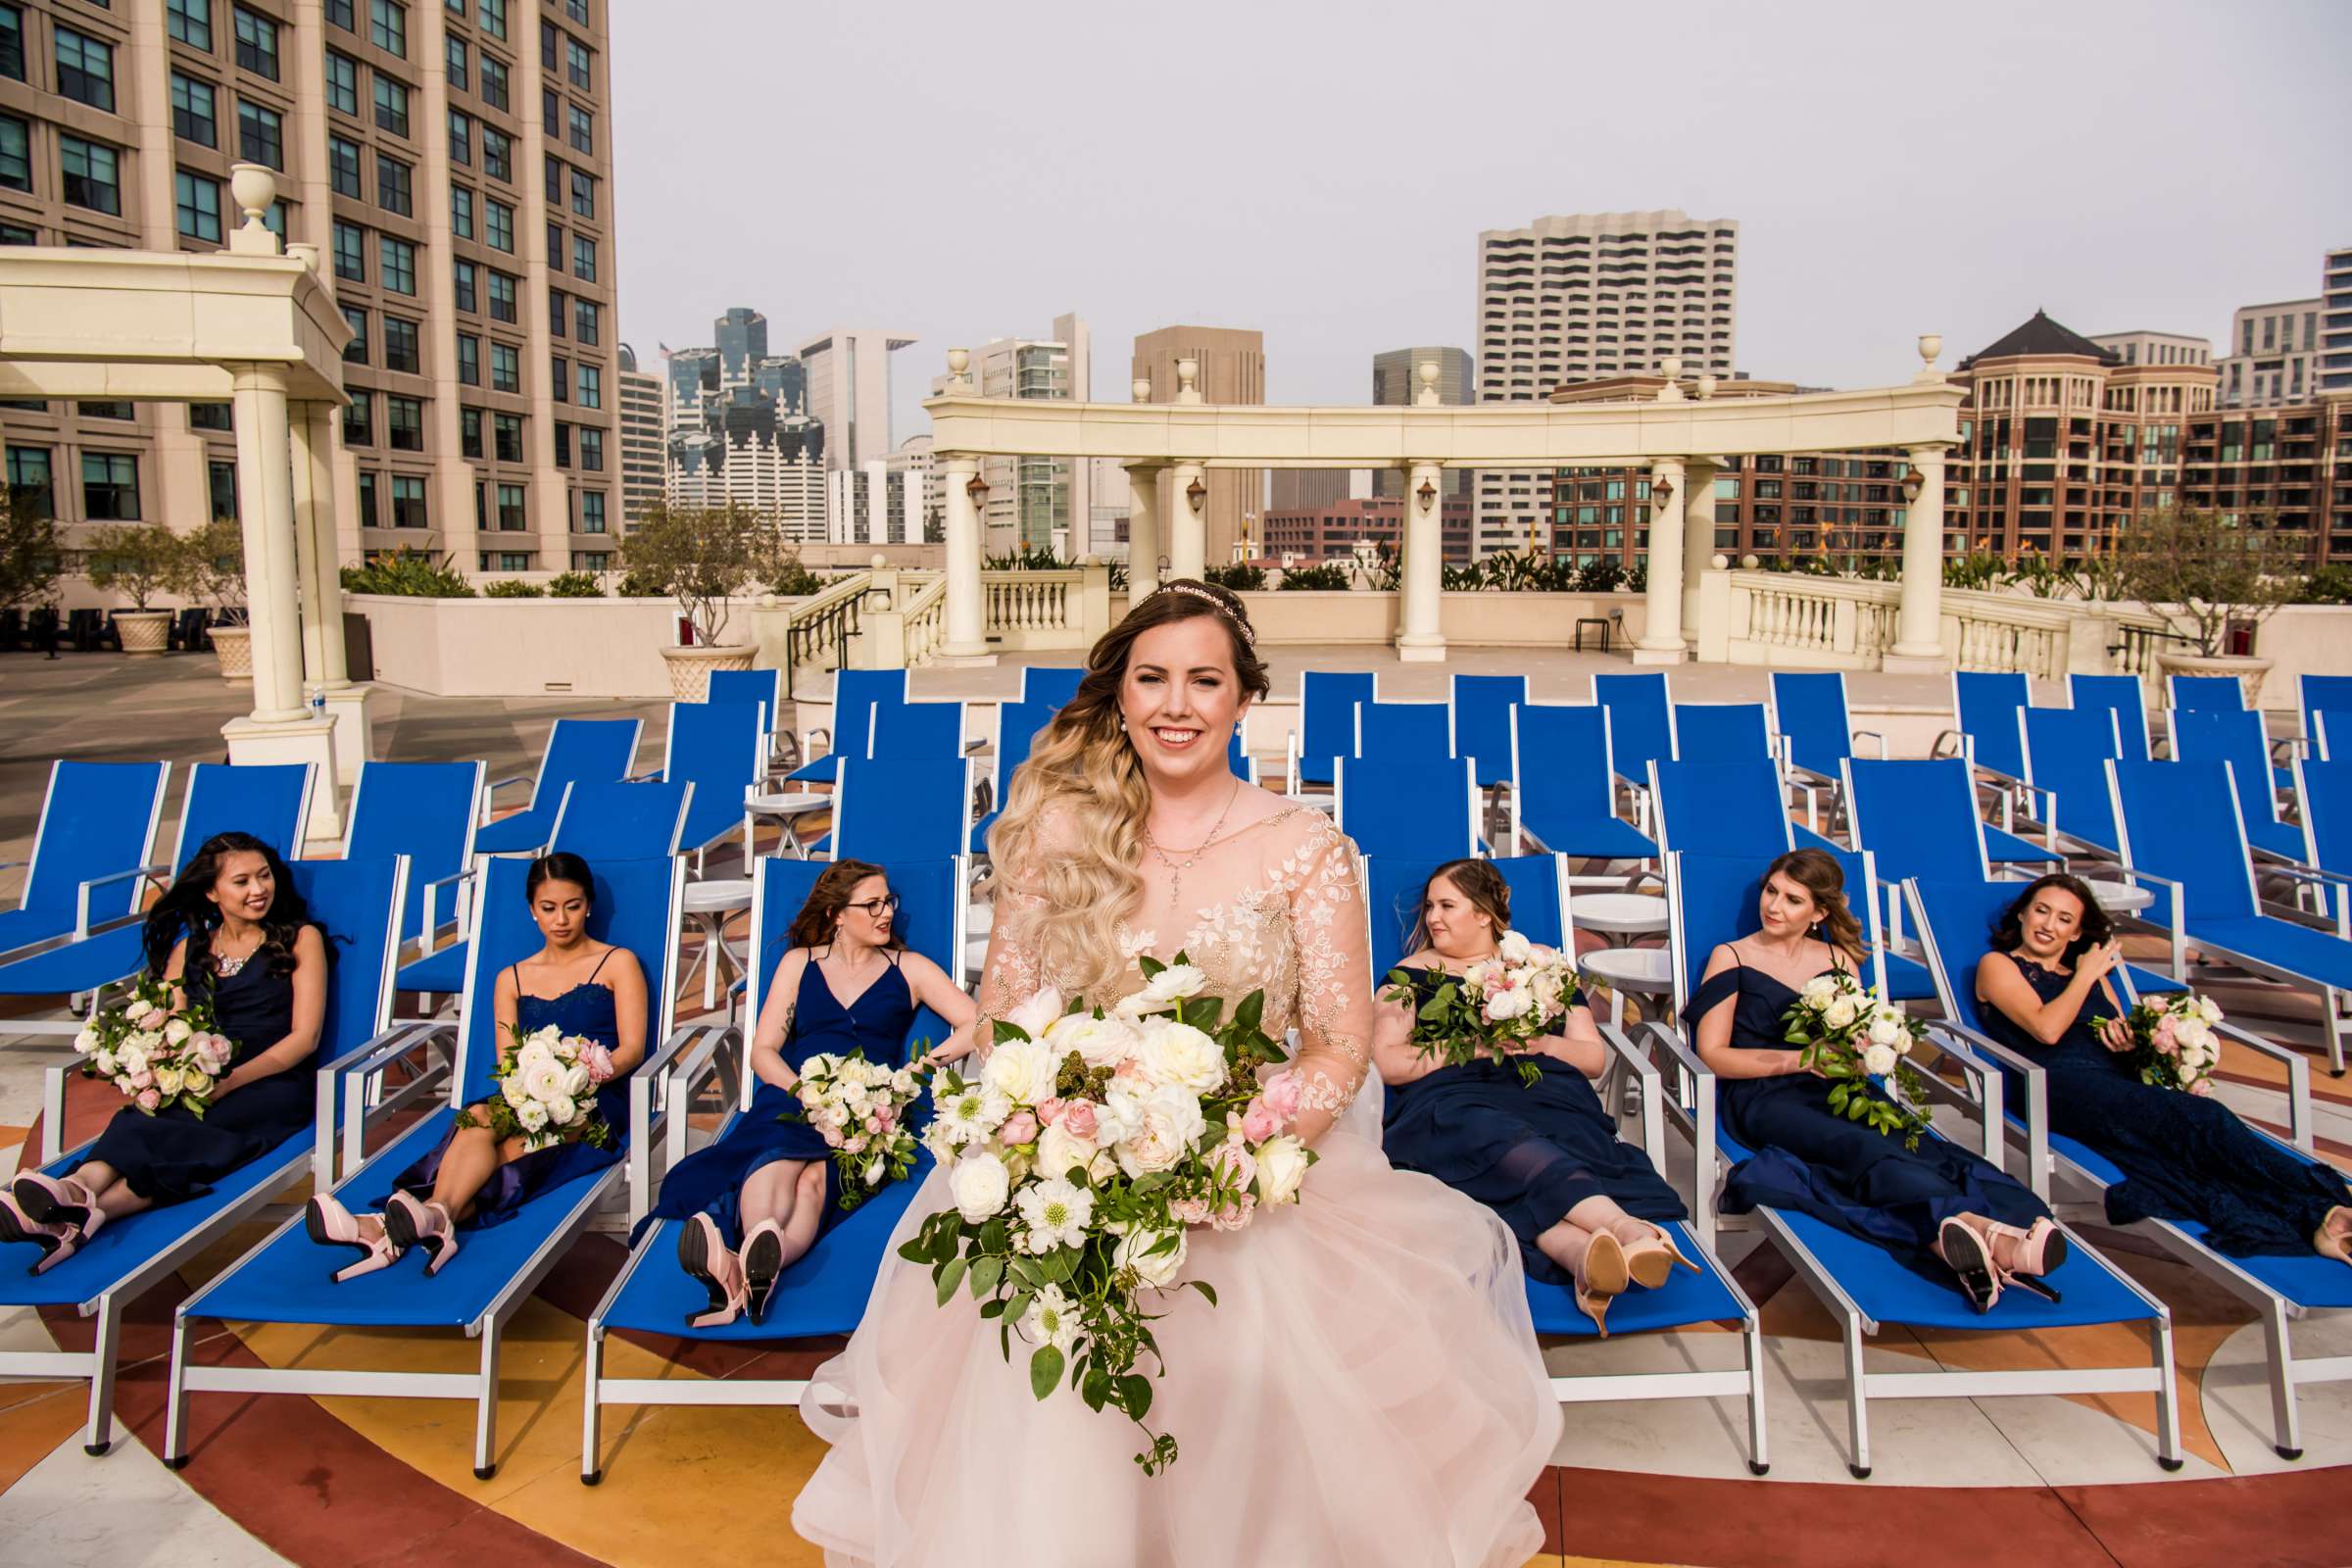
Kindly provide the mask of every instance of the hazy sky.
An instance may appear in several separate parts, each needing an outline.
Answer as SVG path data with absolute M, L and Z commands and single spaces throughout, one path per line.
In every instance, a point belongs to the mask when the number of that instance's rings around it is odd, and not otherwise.
M 617 0 L 612 7 L 621 331 L 655 370 L 658 344 L 709 344 L 710 318 L 739 303 L 764 312 L 778 353 L 831 324 L 894 328 L 919 340 L 894 357 L 898 439 L 924 427 L 919 403 L 950 346 L 1046 332 L 1054 315 L 1075 310 L 1093 325 L 1096 396 L 1123 401 L 1132 337 L 1167 323 L 1253 327 L 1265 333 L 1270 403 L 1368 403 L 1371 355 L 1393 346 L 1474 343 L 1476 235 L 1548 214 L 1674 207 L 1740 222 L 1737 365 L 1755 375 L 1854 387 L 1908 378 L 1920 331 L 1942 331 L 1947 366 L 2043 307 L 2076 330 L 2168 329 L 2223 338 L 2235 306 L 2315 294 L 2324 248 L 2352 243 L 2352 9 L 2347 0 L 2047 0 L 1933 5 L 1804 0 L 1396 5 L 1201 0 L 1144 5 L 764 0 Z

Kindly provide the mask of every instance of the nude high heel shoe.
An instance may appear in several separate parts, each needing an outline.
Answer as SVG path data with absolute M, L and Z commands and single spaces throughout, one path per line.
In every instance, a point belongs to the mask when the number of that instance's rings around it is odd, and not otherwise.
M 1938 1249 L 1945 1263 L 1952 1269 L 1961 1288 L 1979 1313 L 1988 1312 L 1999 1298 L 2004 1277 L 1993 1260 L 1987 1239 L 1957 1217 L 1942 1220 L 1938 1233 Z
M 35 1221 L 29 1216 L 11 1193 L 0 1193 L 0 1243 L 31 1242 L 41 1247 L 41 1258 L 27 1269 L 28 1274 L 40 1274 L 77 1250 L 80 1232 L 74 1225 Z
M 758 1224 L 748 1235 L 741 1255 L 750 1314 L 755 1325 L 763 1325 L 782 1267 L 784 1238 L 781 1226 L 772 1219 Z
M 355 1215 L 330 1195 L 316 1195 L 305 1207 L 305 1230 L 315 1245 L 351 1248 L 363 1254 L 360 1260 L 329 1273 L 330 1282 L 338 1284 L 390 1266 L 404 1255 L 406 1249 L 394 1243 L 383 1215 L 375 1215 L 380 1227 L 372 1239 Z
M 387 1201 L 384 1216 L 388 1236 L 398 1248 L 420 1246 L 426 1250 L 426 1277 L 437 1275 L 460 1250 L 453 1219 L 441 1203 L 420 1201 L 406 1192 L 395 1192 Z
M 36 1171 L 18 1175 L 10 1195 L 13 1210 L 30 1222 L 31 1232 L 24 1237 L 45 1247 L 44 1255 L 29 1271 L 37 1276 L 66 1261 L 102 1227 L 108 1217 L 84 1183 L 72 1178 L 54 1178 Z
M 1600 1338 L 1607 1338 L 1605 1315 L 1611 1302 L 1629 1288 L 1631 1278 L 1625 1249 L 1610 1232 L 1593 1232 L 1575 1279 L 1574 1293 L 1577 1305 L 1593 1323 Z
M 2068 1255 L 2068 1242 L 2052 1220 L 2042 1216 L 2027 1229 L 1995 1222 L 1988 1225 L 1989 1241 L 2008 1240 L 2013 1244 L 2011 1265 L 1999 1269 L 2004 1284 L 2014 1284 L 2056 1303 L 2062 1299 L 2060 1293 L 2041 1278 L 2062 1266 Z
M 681 1269 L 704 1285 L 709 1297 L 709 1309 L 687 1317 L 687 1327 L 698 1329 L 723 1327 L 738 1320 L 747 1305 L 744 1268 L 736 1253 L 725 1246 L 717 1225 L 706 1214 L 694 1214 L 681 1229 L 677 1254 Z
M 1668 1231 L 1653 1222 L 1642 1222 L 1648 1225 L 1650 1236 L 1624 1247 L 1624 1254 L 1627 1268 L 1634 1282 L 1648 1290 L 1660 1289 L 1670 1276 L 1673 1267 L 1679 1265 L 1695 1273 L 1701 1272 L 1699 1265 L 1682 1253 Z

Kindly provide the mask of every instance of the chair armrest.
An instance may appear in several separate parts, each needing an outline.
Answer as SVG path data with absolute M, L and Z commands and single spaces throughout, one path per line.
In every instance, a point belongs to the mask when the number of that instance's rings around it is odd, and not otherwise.
M 420 953 L 430 952 L 429 941 L 441 927 L 436 917 L 440 889 L 462 887 L 473 880 L 474 872 L 468 868 L 426 883 L 423 888 L 423 902 L 417 945 Z M 453 920 L 457 902 L 453 896 Z
M 2000 1074 L 1977 1054 L 1981 1052 L 2021 1074 L 2026 1084 L 2027 1104 L 2025 1113 L 2029 1157 L 2029 1186 L 2047 1202 L 2050 1165 L 2048 1146 L 2047 1081 L 2045 1069 L 2030 1058 L 1957 1020 L 1941 1019 L 1931 1022 L 1930 1031 L 1944 1055 L 1962 1068 L 1975 1086 L 1984 1125 L 1984 1155 L 1998 1168 L 2005 1167 L 2004 1085 Z M 1928 1074 L 1930 1085 L 1949 1091 L 1952 1087 Z
M 458 1019 L 444 1019 L 404 1021 L 318 1067 L 321 1102 L 333 1109 L 332 1096 L 341 1094 L 342 1168 L 348 1174 L 365 1162 L 365 1137 L 370 1121 L 368 1098 L 372 1081 L 392 1062 L 429 1046 L 435 1039 L 447 1034 L 453 1048 L 450 1054 L 454 1061 Z M 418 1097 L 436 1079 L 429 1068 L 392 1099 L 375 1106 L 375 1120 Z
M 1663 1046 L 1677 1066 L 1677 1093 L 1666 1103 L 1690 1130 L 1693 1154 L 1691 1193 L 1694 1224 L 1698 1227 L 1702 1244 L 1712 1251 L 1715 1245 L 1716 1213 L 1716 1183 L 1714 1177 L 1717 1149 L 1716 1075 L 1678 1033 L 1655 1021 L 1642 1024 L 1641 1034 L 1652 1047 Z M 1690 1104 L 1683 1103 L 1681 1079 L 1689 1078 Z
M 2267 1040 L 2237 1025 L 2225 1022 L 2214 1026 L 2215 1032 L 2258 1054 L 2279 1061 L 2286 1069 L 2290 1134 L 2292 1145 L 2303 1153 L 2316 1156 L 2313 1141 L 2313 1120 L 2309 1082 L 2309 1061 L 2301 1054 Z
M 1637 1076 L 1642 1096 L 1642 1146 L 1655 1170 L 1664 1175 L 1664 1155 L 1662 1112 L 1662 1076 L 1654 1061 L 1637 1048 L 1618 1026 L 1599 1021 L 1598 1026 L 1604 1045 Z
M 0 860 L 0 870 L 15 869 L 23 869 L 28 867 L 31 862 L 24 860 Z
M 1849 744 L 1866 737 L 1877 742 L 1878 760 L 1887 760 L 1887 744 L 1885 735 L 1876 731 L 1865 729 L 1856 729 L 1849 734 Z
M 656 1121 L 655 1094 L 662 1075 L 672 1061 L 701 1035 L 713 1032 L 732 1032 L 733 1025 L 690 1024 L 675 1029 L 668 1039 L 638 1065 L 628 1078 L 629 1111 L 628 1146 L 626 1159 L 629 1189 L 628 1217 L 632 1228 L 650 1211 L 652 1192 L 652 1134 Z M 668 1107 L 664 1103 L 660 1112 L 666 1116 Z
M 42 1105 L 42 1134 L 39 1152 L 39 1164 L 46 1165 L 55 1162 L 64 1152 L 65 1087 L 68 1073 L 77 1069 L 77 1063 L 60 1063 L 46 1067 L 43 1077 Z
M 663 769 L 656 769 L 624 776 L 623 782 L 633 783 L 662 781 L 663 777 Z
M 1961 743 L 1964 734 L 1961 730 L 1948 728 L 1938 732 L 1931 746 L 1930 759 L 1936 760 L 1958 756 L 1962 753 Z M 1947 742 L 1952 743 L 1949 752 L 1945 750 Z
M 153 863 L 86 880 L 79 885 L 76 896 L 75 940 L 84 940 L 91 934 L 90 907 L 92 891 L 120 882 L 145 877 L 158 878 L 170 874 L 171 867 L 163 863 Z
M 486 803 L 502 788 L 519 784 L 529 784 L 535 782 L 535 775 L 514 775 L 493 781 L 485 788 L 484 797 Z
M 726 1031 L 711 1030 L 707 1032 L 703 1040 L 676 1059 L 663 1090 L 664 1103 L 668 1110 L 664 1118 L 664 1134 L 667 1156 L 664 1169 L 672 1169 L 686 1156 L 687 1119 L 683 1113 L 696 1087 L 714 1067 L 719 1047 L 726 1041 Z

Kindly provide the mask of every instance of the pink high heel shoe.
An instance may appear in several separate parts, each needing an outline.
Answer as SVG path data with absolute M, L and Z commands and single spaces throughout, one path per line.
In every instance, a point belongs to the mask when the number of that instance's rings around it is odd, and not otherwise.
M 329 1273 L 331 1283 L 339 1283 L 391 1266 L 406 1250 L 391 1241 L 388 1224 L 377 1214 L 380 1230 L 371 1239 L 356 1217 L 332 1196 L 320 1195 L 310 1200 L 305 1210 L 305 1228 L 311 1240 L 317 1245 L 352 1248 L 363 1254 L 361 1260 Z
M 2057 1303 L 2061 1298 L 2059 1292 L 2040 1278 L 2064 1265 L 2069 1252 L 2067 1241 L 2051 1219 L 2042 1216 L 2027 1230 L 1996 1222 L 1989 1224 L 1987 1253 L 1998 1241 L 2005 1238 L 2013 1243 L 2012 1263 L 2004 1268 L 1995 1263 L 2004 1284 L 2014 1284 Z
M 763 1324 L 783 1264 L 784 1238 L 781 1226 L 771 1219 L 760 1223 L 748 1234 L 741 1254 L 751 1316 L 755 1326 Z
M 460 1250 L 453 1220 L 445 1207 L 438 1202 L 421 1202 L 406 1192 L 396 1192 L 387 1200 L 384 1215 L 387 1233 L 400 1249 L 421 1245 L 427 1254 L 426 1273 L 428 1278 L 438 1274 Z
M 77 1250 L 80 1231 L 75 1225 L 37 1222 L 28 1215 L 11 1193 L 0 1193 L 0 1243 L 30 1242 L 42 1248 L 42 1257 L 26 1270 L 30 1274 L 38 1275 Z
M 86 1185 L 73 1178 L 54 1178 L 33 1170 L 17 1176 L 11 1195 L 14 1208 L 32 1223 L 36 1231 L 25 1239 L 38 1241 L 44 1235 L 56 1238 L 55 1244 L 42 1243 L 48 1250 L 30 1272 L 41 1275 L 69 1258 L 102 1227 L 107 1217 Z
M 1674 1266 L 1679 1265 L 1695 1273 L 1701 1272 L 1696 1263 L 1680 1252 L 1669 1232 L 1654 1223 L 1645 1222 L 1651 1232 L 1650 1236 L 1624 1246 L 1623 1250 L 1628 1271 L 1633 1281 L 1647 1290 L 1659 1289 L 1666 1283 Z
M 1943 1219 L 1938 1229 L 1938 1249 L 1945 1263 L 1953 1270 L 1961 1288 L 1979 1313 L 1988 1312 L 2000 1298 L 2004 1275 L 1993 1260 L 1988 1239 L 1957 1217 Z
M 688 1220 L 679 1234 L 678 1258 L 682 1269 L 705 1286 L 709 1298 L 709 1310 L 688 1317 L 688 1327 L 698 1329 L 724 1327 L 740 1318 L 748 1303 L 745 1267 L 735 1252 L 726 1247 L 716 1225 L 708 1215 L 698 1214 Z

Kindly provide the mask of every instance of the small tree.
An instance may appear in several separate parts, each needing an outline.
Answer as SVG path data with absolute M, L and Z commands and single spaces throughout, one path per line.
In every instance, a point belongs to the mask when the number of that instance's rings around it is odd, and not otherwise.
M 242 529 L 236 519 L 224 516 L 213 519 L 205 527 L 178 540 L 179 558 L 172 587 L 197 603 L 213 608 L 219 624 L 244 624 L 248 617 Z
M 658 501 L 651 507 L 639 530 L 623 539 L 620 553 L 631 577 L 672 597 L 692 623 L 698 643 L 718 644 L 729 620 L 729 599 L 764 579 L 777 557 L 772 531 L 749 510 L 732 503 L 722 508 L 676 508 Z
M 0 608 L 42 604 L 52 597 L 61 566 L 61 554 L 51 510 L 42 492 L 28 487 L 8 486 L 0 500 Z
M 2301 591 L 2310 548 L 2307 534 L 2278 530 L 2268 513 L 2241 516 L 2175 507 L 2150 513 L 2127 524 L 2119 533 L 2116 555 L 2119 578 L 2132 597 L 2174 619 L 2206 657 L 2227 652 L 2227 639 L 2232 625 L 2256 626 Z
M 595 574 L 584 570 L 568 570 L 551 578 L 545 585 L 548 596 L 556 598 L 602 598 L 605 590 Z
M 147 612 L 152 599 L 178 586 L 186 554 L 179 540 L 161 523 L 147 522 L 106 527 L 96 532 L 86 552 L 86 571 L 92 586 L 102 591 L 119 590 L 129 598 L 133 612 Z
M 404 545 L 390 554 L 361 565 L 344 565 L 340 572 L 341 585 L 345 593 L 394 596 L 474 598 L 474 588 L 443 559 L 439 560 Z

